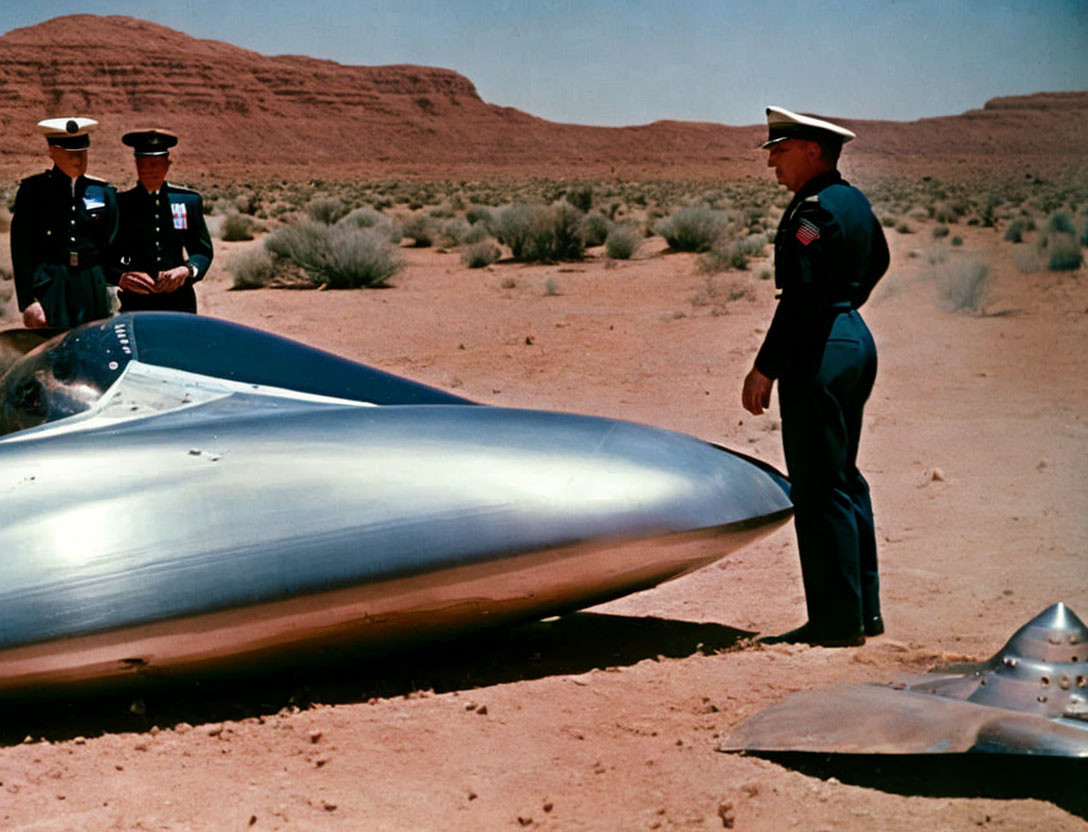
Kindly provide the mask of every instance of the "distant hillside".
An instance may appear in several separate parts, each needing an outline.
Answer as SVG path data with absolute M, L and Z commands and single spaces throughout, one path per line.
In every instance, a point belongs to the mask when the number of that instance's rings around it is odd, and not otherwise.
M 47 164 L 34 124 L 42 118 L 73 113 L 97 118 L 102 124 L 94 140 L 92 170 L 108 177 L 130 178 L 131 156 L 118 140 L 124 131 L 145 126 L 163 126 L 183 136 L 176 155 L 187 179 L 214 177 L 237 179 L 456 178 L 596 177 L 663 178 L 759 175 L 764 159 L 758 149 L 765 127 L 665 121 L 622 129 L 560 124 L 482 101 L 470 80 L 451 70 L 416 66 L 347 66 L 300 56 L 266 56 L 217 41 L 201 40 L 143 20 L 117 16 L 71 15 L 0 35 L 0 180 L 11 181 Z M 1088 160 L 1088 91 L 1000 98 L 959 116 L 896 122 L 842 120 L 860 135 L 850 147 L 845 165 L 869 176 L 898 172 L 938 175 L 972 175 L 984 171 L 1050 173 Z

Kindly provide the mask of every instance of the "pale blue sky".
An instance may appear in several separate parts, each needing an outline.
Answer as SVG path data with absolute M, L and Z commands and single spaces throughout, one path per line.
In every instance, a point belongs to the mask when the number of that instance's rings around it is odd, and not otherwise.
M 603 125 L 639 124 L 661 119 L 710 121 L 736 125 L 760 123 L 766 103 L 842 117 L 906 120 L 962 112 L 998 95 L 1088 89 L 1088 0 L 670 0 L 535 0 L 155 0 L 5 0 L 0 9 L 0 32 L 71 13 L 122 14 L 158 22 L 197 37 L 226 41 L 265 54 L 302 54 L 358 65 L 412 63 L 456 69 L 473 81 L 483 99 L 556 121 Z

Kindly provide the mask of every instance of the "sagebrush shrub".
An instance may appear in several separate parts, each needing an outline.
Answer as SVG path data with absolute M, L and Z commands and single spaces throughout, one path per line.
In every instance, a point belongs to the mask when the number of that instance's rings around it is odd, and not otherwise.
M 1079 240 L 1072 233 L 1054 232 L 1044 238 L 1042 247 L 1048 270 L 1055 271 L 1074 270 L 1079 268 L 1083 262 L 1083 256 Z
M 473 227 L 464 219 L 459 217 L 454 217 L 442 225 L 442 236 L 444 241 L 447 245 L 458 246 L 466 242 L 467 236 L 473 231 Z
M 581 184 L 568 189 L 565 195 L 566 201 L 581 212 L 586 213 L 590 211 L 593 205 L 593 201 L 594 193 L 592 185 L 586 184 Z
M 521 203 L 510 206 L 500 213 L 495 224 L 497 240 L 510 247 L 515 260 L 554 262 L 560 260 L 578 260 L 583 256 L 585 244 L 581 234 L 582 213 L 569 203 L 561 202 L 547 207 Z
M 604 244 L 613 225 L 612 221 L 606 216 L 599 212 L 591 212 L 582 219 L 581 232 L 586 246 L 598 246 Z
M 404 264 L 394 247 L 385 236 L 373 230 L 355 227 L 349 224 L 330 226 L 322 223 L 306 222 L 295 226 L 284 227 L 265 238 L 265 247 L 273 256 L 285 259 L 301 268 L 311 280 L 318 284 L 325 284 L 330 288 L 371 288 L 384 285 Z
M 613 259 L 630 259 L 639 249 L 644 238 L 639 228 L 635 225 L 627 223 L 614 226 L 609 232 L 604 242 L 607 256 Z
M 317 197 L 310 201 L 306 207 L 307 214 L 314 221 L 332 225 L 348 213 L 348 207 L 337 197 Z
M 1025 229 L 1025 224 L 1023 220 L 1017 219 L 1009 224 L 1004 234 L 1004 240 L 1015 244 L 1023 242 L 1023 233 Z
M 658 222 L 655 227 L 656 232 L 665 238 L 670 248 L 675 251 L 700 252 L 706 251 L 724 234 L 728 227 L 728 216 L 725 212 L 712 209 L 706 206 L 688 206 L 681 209 L 665 219 Z
M 228 267 L 233 276 L 232 289 L 239 290 L 262 288 L 268 285 L 275 276 L 276 271 L 272 256 L 262 247 L 248 249 L 237 254 L 232 258 Z
M 493 219 L 492 212 L 486 207 L 474 205 L 468 209 L 465 215 L 465 219 L 472 225 L 481 224 L 488 228 L 492 227 Z
M 403 236 L 412 239 L 414 247 L 430 247 L 436 235 L 436 225 L 430 217 L 424 214 L 414 214 L 403 218 L 401 222 L 401 229 Z
M 526 259 L 537 261 L 552 262 L 562 260 L 580 260 L 584 253 L 585 244 L 581 234 L 582 212 L 571 204 L 563 202 L 538 211 L 534 220 L 530 248 L 526 253 Z
M 220 230 L 220 238 L 225 241 L 245 241 L 254 239 L 253 228 L 253 221 L 246 215 L 233 212 L 224 217 Z
M 982 314 L 990 289 L 990 269 L 983 263 L 973 260 L 959 260 L 945 265 L 936 275 L 939 295 L 944 306 L 950 311 L 968 311 L 978 314 Z
M 391 220 L 379 211 L 372 208 L 364 206 L 351 211 L 338 220 L 338 223 L 349 224 L 359 228 L 373 228 L 386 225 L 391 224 Z
M 473 244 L 465 248 L 461 256 L 462 262 L 469 268 L 482 268 L 497 262 L 501 253 L 499 248 L 492 240 L 488 239 Z
M 509 247 L 514 258 L 519 260 L 524 258 L 531 241 L 536 213 L 536 207 L 525 203 L 517 203 L 502 210 L 495 220 L 495 236 L 500 242 Z

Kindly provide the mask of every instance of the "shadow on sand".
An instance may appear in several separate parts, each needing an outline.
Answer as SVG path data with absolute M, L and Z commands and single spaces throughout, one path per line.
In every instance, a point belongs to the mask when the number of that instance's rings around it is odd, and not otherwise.
M 750 756 L 758 756 L 809 776 L 825 779 L 833 777 L 843 783 L 900 795 L 946 798 L 1037 799 L 1051 802 L 1070 813 L 1088 820 L 1088 760 L 1023 755 L 973 754 L 888 755 L 864 754 L 833 754 L 806 752 L 745 752 Z
M 65 692 L 0 699 L 0 745 L 14 745 L 28 737 L 53 741 L 169 726 L 182 722 L 200 724 L 274 714 L 284 707 L 357 702 L 401 696 L 420 690 L 446 692 L 634 664 L 646 659 L 686 657 L 698 653 L 710 654 L 734 647 L 754 634 L 716 624 L 702 624 L 675 620 L 581 612 L 560 617 L 423 645 L 408 645 L 378 653 L 339 648 L 271 665 L 250 666 L 224 673 L 165 678 L 140 677 L 97 691 Z

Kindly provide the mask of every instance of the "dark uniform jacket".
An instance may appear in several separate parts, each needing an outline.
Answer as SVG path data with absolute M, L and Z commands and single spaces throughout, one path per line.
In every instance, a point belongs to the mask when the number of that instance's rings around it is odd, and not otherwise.
M 69 328 L 84 322 L 108 316 L 110 312 L 106 284 L 106 260 L 118 231 L 117 194 L 112 185 L 94 177 L 82 176 L 77 179 L 73 191 L 72 180 L 55 166 L 52 170 L 23 179 L 17 192 L 11 226 L 11 249 L 18 305 L 21 312 L 36 301 L 42 303 L 48 327 Z
M 196 298 L 193 284 L 203 278 L 211 263 L 213 255 L 211 239 L 204 220 L 201 196 L 194 191 L 167 183 L 155 194 L 148 193 L 140 183 L 119 195 L 120 225 L 115 251 L 113 282 L 117 282 L 124 271 L 144 272 L 154 277 L 160 272 L 191 263 L 196 267 L 196 273 L 174 292 L 144 295 L 120 290 L 121 311 L 150 310 L 196 311 Z
M 775 239 L 775 281 L 781 298 L 755 363 L 756 369 L 770 378 L 810 373 L 818 368 L 829 329 L 839 311 L 859 308 L 889 265 L 889 254 L 883 231 L 864 194 L 844 181 L 838 171 L 829 171 L 808 181 L 796 193 L 781 220 Z

